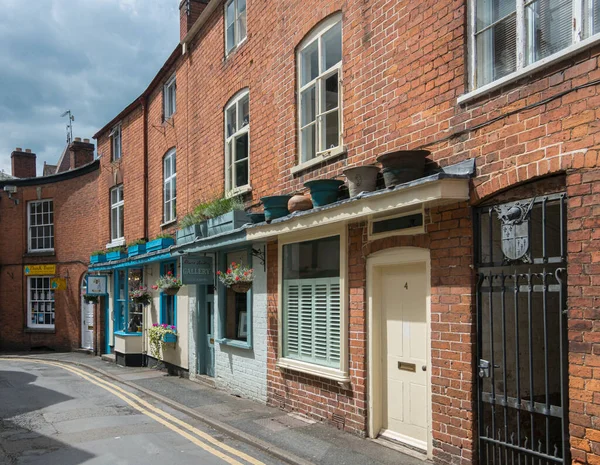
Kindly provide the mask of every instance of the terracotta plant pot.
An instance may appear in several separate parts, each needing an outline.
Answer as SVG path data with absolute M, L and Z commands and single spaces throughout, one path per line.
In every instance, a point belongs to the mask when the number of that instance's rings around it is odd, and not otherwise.
M 290 213 L 297 211 L 304 211 L 309 210 L 313 208 L 313 204 L 310 198 L 300 193 L 296 193 L 288 202 L 288 209 Z
M 232 284 L 231 287 L 232 290 L 237 293 L 246 293 L 250 290 L 252 286 L 252 282 L 237 282 L 239 283 Z
M 402 150 L 384 154 L 376 159 L 382 164 L 384 181 L 387 188 L 408 182 L 423 177 L 424 173 L 426 157 L 430 152 L 426 150 Z
M 362 192 L 371 192 L 376 190 L 377 175 L 379 172 L 379 167 L 371 165 L 355 167 L 344 170 L 343 174 L 345 175 L 348 180 L 348 184 L 350 197 L 354 197 Z
M 340 180 L 330 179 L 320 180 L 309 181 L 304 184 L 304 186 L 309 188 L 311 194 L 312 202 L 315 207 L 319 207 L 327 205 L 337 201 L 339 188 L 344 182 Z
M 163 289 L 163 293 L 170 296 L 173 296 L 177 294 L 180 288 L 178 287 L 173 287 L 171 288 L 167 288 Z

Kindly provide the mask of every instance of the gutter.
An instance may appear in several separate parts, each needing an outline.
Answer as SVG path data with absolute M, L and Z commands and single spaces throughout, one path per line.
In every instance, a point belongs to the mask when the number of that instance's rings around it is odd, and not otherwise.
M 190 30 L 182 40 L 180 44 L 182 47 L 182 54 L 186 55 L 188 46 L 198 33 L 202 27 L 207 21 L 221 3 L 221 0 L 211 0 L 204 9 Z
M 26 178 L 22 178 L 0 179 L 0 188 L 6 185 L 24 186 L 41 185 L 54 183 L 78 177 L 90 173 L 99 169 L 100 165 L 100 159 L 96 158 L 95 160 L 78 168 L 51 175 L 45 176 Z

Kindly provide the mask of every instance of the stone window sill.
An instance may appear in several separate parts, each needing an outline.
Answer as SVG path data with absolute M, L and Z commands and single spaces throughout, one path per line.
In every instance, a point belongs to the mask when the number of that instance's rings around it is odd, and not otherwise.
M 29 327 L 24 329 L 25 334 L 26 333 L 32 333 L 51 334 L 55 334 L 56 332 L 55 328 L 29 328 Z
M 323 153 L 312 159 L 308 161 L 299 164 L 295 166 L 290 169 L 290 173 L 293 175 L 311 168 L 322 163 L 341 156 L 347 154 L 347 149 L 344 145 L 339 147 L 331 150 L 331 151 Z

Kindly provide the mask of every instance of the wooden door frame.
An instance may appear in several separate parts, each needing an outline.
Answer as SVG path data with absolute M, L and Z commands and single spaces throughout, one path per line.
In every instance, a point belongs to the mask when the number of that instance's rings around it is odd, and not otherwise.
M 383 420 L 383 401 L 382 356 L 381 352 L 383 343 L 380 337 L 382 315 L 378 276 L 381 272 L 381 267 L 420 263 L 425 263 L 426 291 L 427 356 L 428 366 L 427 399 L 427 454 L 428 458 L 432 459 L 432 419 L 431 396 L 431 273 L 430 250 L 412 247 L 401 247 L 382 250 L 371 255 L 367 259 L 367 304 L 368 377 L 367 388 L 368 416 L 368 436 L 375 439 L 382 428 Z

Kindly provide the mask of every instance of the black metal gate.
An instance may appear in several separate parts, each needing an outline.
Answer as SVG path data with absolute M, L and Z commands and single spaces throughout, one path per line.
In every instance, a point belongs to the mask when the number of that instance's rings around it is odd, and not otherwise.
M 477 269 L 478 410 L 479 456 L 481 465 L 519 464 L 528 465 L 567 463 L 569 451 L 567 408 L 568 404 L 567 383 L 566 268 L 566 195 L 561 193 L 477 209 L 475 213 Z

